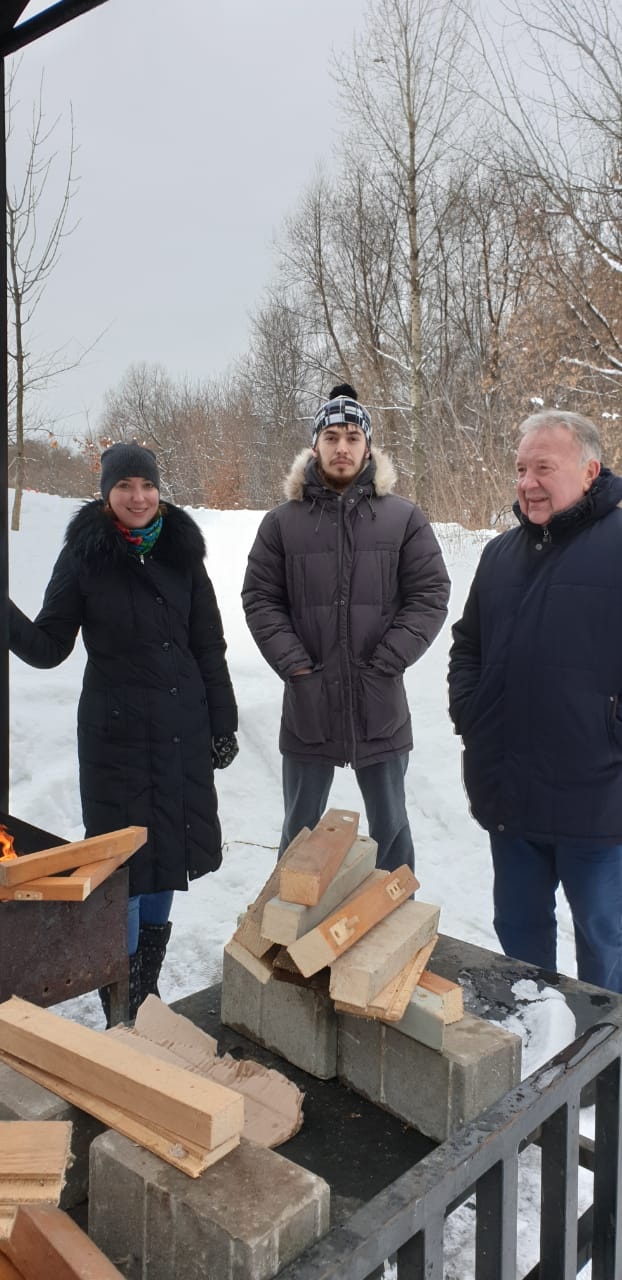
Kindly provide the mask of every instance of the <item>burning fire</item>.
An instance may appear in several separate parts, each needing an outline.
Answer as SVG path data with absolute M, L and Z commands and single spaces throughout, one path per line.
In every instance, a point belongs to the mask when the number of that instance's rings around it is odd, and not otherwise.
M 0 861 L 10 860 L 17 857 L 14 848 L 14 840 L 12 834 L 8 831 L 6 827 L 0 824 Z

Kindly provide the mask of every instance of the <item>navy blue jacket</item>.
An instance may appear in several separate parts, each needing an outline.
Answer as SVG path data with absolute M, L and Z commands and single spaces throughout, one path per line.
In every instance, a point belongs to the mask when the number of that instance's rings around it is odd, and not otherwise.
M 495 539 L 485 547 L 462 617 L 454 627 L 449 671 L 450 713 L 464 746 L 463 776 L 473 815 L 483 827 L 545 841 L 578 840 L 594 847 L 622 843 L 622 508 L 622 479 L 603 469 L 585 499 L 572 509 L 555 516 L 546 528 L 533 525 L 515 507 L 522 526 Z

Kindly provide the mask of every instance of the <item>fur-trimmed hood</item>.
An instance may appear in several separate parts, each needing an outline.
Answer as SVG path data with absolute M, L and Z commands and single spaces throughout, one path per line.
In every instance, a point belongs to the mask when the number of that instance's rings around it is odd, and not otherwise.
M 93 500 L 84 504 L 72 518 L 66 530 L 65 544 L 72 553 L 92 569 L 105 569 L 124 562 L 128 554 L 127 545 L 117 530 L 111 516 L 106 510 L 102 500 Z M 169 503 L 163 503 L 163 527 L 153 551 L 154 558 L 173 567 L 183 567 L 190 562 L 204 559 L 206 551 L 203 535 L 197 524 L 184 510 Z
M 392 492 L 397 482 L 397 475 L 394 464 L 390 456 L 379 449 L 372 447 L 370 460 L 353 483 L 360 487 L 369 487 L 369 491 L 379 497 L 387 496 Z M 286 499 L 302 501 L 305 496 L 305 491 L 314 486 L 324 487 L 315 464 L 316 460 L 312 449 L 307 447 L 297 455 L 287 476 L 284 481 L 283 489 Z

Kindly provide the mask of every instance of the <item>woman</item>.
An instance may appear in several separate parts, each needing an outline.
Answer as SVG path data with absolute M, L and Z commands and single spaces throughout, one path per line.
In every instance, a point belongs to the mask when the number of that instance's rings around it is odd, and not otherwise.
M 11 603 L 10 649 L 33 667 L 49 668 L 60 664 L 71 652 L 80 627 L 88 657 L 78 711 L 78 751 L 83 818 L 87 837 L 135 824 L 148 827 L 148 840 L 129 860 L 130 892 L 128 931 L 131 1018 L 146 995 L 155 992 L 170 933 L 169 917 L 174 890 L 186 890 L 190 880 L 217 869 L 223 857 L 212 768 L 228 766 L 236 754 L 237 709 L 226 662 L 223 629 L 213 588 L 204 566 L 205 546 L 199 527 L 182 509 L 160 501 L 160 478 L 155 454 L 137 443 L 116 443 L 101 458 L 101 501 L 87 501 L 71 520 L 40 611 L 33 623 Z M 109 991 L 99 991 L 109 1021 Z

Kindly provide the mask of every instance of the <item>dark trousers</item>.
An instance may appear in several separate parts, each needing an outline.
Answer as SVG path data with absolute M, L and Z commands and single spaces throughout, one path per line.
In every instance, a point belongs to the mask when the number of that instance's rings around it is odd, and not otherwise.
M 354 770 L 364 802 L 369 833 L 378 845 L 376 866 L 381 869 L 391 871 L 404 864 L 414 870 L 414 848 L 406 808 L 404 781 L 408 760 L 408 753 L 394 756 L 383 762 Z M 284 754 L 282 772 L 285 815 L 279 853 L 279 857 L 303 827 L 313 828 L 319 821 L 326 808 L 335 766 L 321 761 L 305 762 Z
M 556 938 L 555 893 L 561 882 L 573 917 L 578 975 L 579 979 L 616 992 L 622 992 L 622 846 L 586 848 L 570 842 L 540 843 L 503 833 L 490 833 L 494 870 L 494 926 L 505 953 L 550 971 L 556 971 Z

